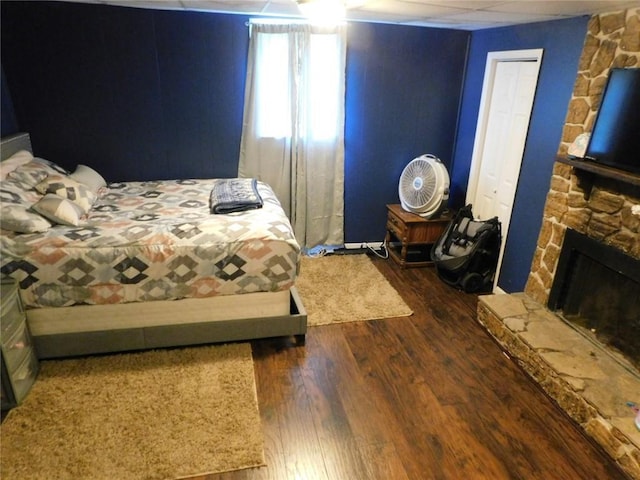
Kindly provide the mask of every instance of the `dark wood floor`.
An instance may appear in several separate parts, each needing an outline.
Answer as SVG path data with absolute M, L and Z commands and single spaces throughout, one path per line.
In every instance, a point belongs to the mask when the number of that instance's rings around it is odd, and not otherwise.
M 281 340 L 255 341 L 253 347 L 259 401 L 265 436 L 267 467 L 204 477 L 202 479 L 385 479 L 627 479 L 609 458 L 580 432 L 579 428 L 508 358 L 475 320 L 477 296 L 458 292 L 440 282 L 431 268 L 401 270 L 392 262 L 374 258 L 375 263 L 415 312 L 411 317 L 310 328 L 305 348 L 288 346 Z

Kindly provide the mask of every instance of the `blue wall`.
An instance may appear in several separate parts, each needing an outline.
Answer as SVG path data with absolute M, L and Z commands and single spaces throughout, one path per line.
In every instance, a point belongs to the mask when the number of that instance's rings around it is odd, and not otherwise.
M 1 102 L 0 107 L 0 111 L 1 117 L 0 122 L 0 137 L 2 137 L 17 132 L 18 128 L 12 101 L 5 78 L 4 69 L 1 69 L 1 79 L 0 98 Z
M 20 129 L 31 132 L 36 152 L 71 169 L 81 162 L 93 166 L 110 181 L 199 177 L 228 177 L 236 175 L 241 133 L 248 33 L 245 16 L 193 12 L 159 11 L 84 4 L 31 2 L 2 2 L 2 60 Z M 397 184 L 401 169 L 415 156 L 428 152 L 437 154 L 448 165 L 452 156 L 469 32 L 360 23 L 348 25 L 345 153 L 345 237 L 347 242 L 383 240 L 385 229 L 386 203 L 398 203 Z
M 525 286 L 540 229 L 544 205 L 568 107 L 576 77 L 578 63 L 582 50 L 589 17 L 580 17 L 572 19 L 472 32 L 472 37 L 454 160 L 452 191 L 453 202 L 459 205 L 464 204 L 487 53 L 497 51 L 544 48 L 539 79 L 516 196 L 501 272 L 498 285 L 508 292 L 522 291 Z
M 72 170 L 78 162 L 94 167 L 110 181 L 227 176 L 236 176 L 241 131 L 248 37 L 245 16 L 211 15 L 189 12 L 175 12 L 65 3 L 23 2 L 2 2 L 2 62 L 20 129 L 31 133 L 35 152 Z
M 361 23 L 351 23 L 348 30 L 345 149 L 345 242 L 382 241 L 385 233 L 386 215 L 386 204 L 398 202 L 398 180 L 405 165 L 419 154 L 430 153 L 437 155 L 447 166 L 451 166 L 469 32 Z
M 2 31 L 3 107 L 13 101 L 17 129 L 31 132 L 36 152 L 71 169 L 79 162 L 93 166 L 110 181 L 188 177 L 227 177 L 236 175 L 241 131 L 248 37 L 246 16 L 137 9 L 58 2 L 1 2 Z M 575 78 L 588 18 L 588 17 L 472 32 L 362 23 L 350 23 L 348 33 L 345 143 L 345 238 L 346 242 L 379 241 L 384 237 L 385 203 L 398 203 L 397 184 L 402 169 L 414 157 L 426 152 L 438 155 L 450 169 L 453 208 L 464 204 L 486 57 L 489 51 L 544 48 L 542 67 L 499 285 L 509 292 L 524 289 L 536 243 L 551 172 Z M 3 135 L 11 132 L 11 116 L 3 113 Z

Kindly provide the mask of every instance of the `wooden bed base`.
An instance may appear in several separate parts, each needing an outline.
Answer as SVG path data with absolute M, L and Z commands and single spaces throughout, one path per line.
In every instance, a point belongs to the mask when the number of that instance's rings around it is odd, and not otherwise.
M 265 313 L 258 305 L 251 313 L 255 299 L 257 305 L 261 304 L 260 298 L 253 299 L 251 294 L 205 299 L 192 299 L 109 305 L 97 305 L 27 310 L 27 320 L 33 339 L 38 358 L 44 359 L 103 353 L 128 351 L 234 341 L 241 341 L 271 337 L 294 336 L 298 345 L 304 345 L 307 328 L 307 315 L 296 288 L 284 293 L 289 299 L 287 311 L 280 314 Z M 229 309 L 220 308 L 220 298 L 227 305 L 239 305 L 237 297 L 243 297 L 240 301 L 246 308 L 238 309 L 234 306 Z M 56 318 L 68 315 L 69 325 L 79 324 L 81 319 L 83 326 L 70 328 Z M 105 320 L 113 321 L 113 326 L 106 328 L 101 327 Z M 133 320 L 132 325 L 127 325 L 122 320 L 126 317 Z M 194 302 L 200 304 L 196 311 L 192 307 Z M 55 315 L 53 319 L 46 317 L 51 314 Z
M 223 342 L 240 341 L 272 337 L 295 336 L 297 345 L 304 344 L 307 327 L 307 314 L 297 291 L 294 286 L 287 292 L 266 292 L 195 299 L 130 303 L 113 305 L 92 305 L 52 308 L 26 309 L 27 322 L 33 338 L 38 358 L 55 358 L 82 355 Z M 21 133 L 1 140 L 2 161 L 22 149 L 32 151 L 29 133 Z

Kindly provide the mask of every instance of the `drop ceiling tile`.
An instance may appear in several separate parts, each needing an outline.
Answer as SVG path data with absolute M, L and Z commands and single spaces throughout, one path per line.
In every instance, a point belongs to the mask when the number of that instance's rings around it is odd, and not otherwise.
M 273 2 L 268 2 L 265 7 L 261 12 L 262 14 L 272 16 L 298 17 L 303 16 L 297 4 L 293 2 L 283 2 L 279 3 Z
M 525 14 L 505 12 L 481 11 L 475 11 L 449 15 L 441 18 L 444 19 L 477 24 L 516 24 L 526 22 L 538 22 L 558 19 L 558 16 L 550 15 L 546 15 L 541 13 L 533 14 Z
M 484 28 L 505 26 L 503 24 L 494 22 L 485 24 L 470 23 L 453 21 L 449 22 L 446 22 L 439 18 L 435 20 L 423 19 L 425 20 L 413 20 L 402 23 L 404 25 L 420 27 L 438 28 L 445 29 L 464 30 L 471 31 Z
M 181 0 L 181 3 L 185 9 L 193 10 L 228 11 L 246 12 L 249 11 L 259 11 L 265 3 L 264 0 L 219 0 L 215 1 L 191 0 Z
M 246 8 L 246 6 L 253 6 L 253 8 L 260 8 L 269 2 L 262 0 L 179 0 L 185 8 L 196 8 L 200 9 L 217 8 L 224 6 L 233 8 L 237 6 L 241 8 Z
M 426 26 L 438 26 L 468 30 L 474 30 L 550 20 L 572 16 L 618 11 L 628 8 L 638 8 L 640 4 L 637 0 L 587 0 L 583 1 L 555 0 L 344 0 L 347 5 L 347 18 L 352 21 L 363 21 Z M 143 8 L 198 10 L 286 17 L 300 17 L 299 11 L 295 0 L 62 0 L 80 3 L 96 3 Z
M 387 13 L 370 11 L 360 10 L 355 11 L 351 10 L 347 10 L 346 15 L 346 19 L 349 21 L 365 22 L 380 23 L 403 24 L 413 19 L 403 15 L 394 15 Z
M 219 12 L 238 13 L 249 15 L 281 16 L 286 18 L 295 17 L 300 17 L 301 13 L 297 3 L 293 0 L 274 0 L 272 1 L 264 0 L 181 0 L 185 8 L 193 10 L 202 10 Z
M 376 1 L 368 2 L 358 9 L 362 11 L 386 13 L 399 16 L 414 17 L 430 17 L 464 12 L 464 10 L 457 9 L 448 7 L 431 5 L 422 3 L 396 0 L 378 0 Z
M 179 0 L 141 0 L 137 1 L 118 1 L 112 2 L 102 1 L 98 3 L 105 3 L 113 5 L 121 5 L 131 7 L 145 8 L 156 9 L 182 9 L 183 7 Z
M 491 7 L 511 2 L 495 0 L 489 0 L 485 1 L 479 0 L 412 0 L 410 1 L 428 4 L 436 6 L 442 6 L 467 10 L 474 10 L 485 9 Z
M 297 2 L 293 0 L 275 0 L 267 1 L 263 0 L 266 6 L 267 5 L 274 5 L 290 7 L 298 8 Z
M 527 14 L 538 14 L 544 12 L 543 14 L 576 16 L 590 13 L 599 9 L 603 9 L 611 8 L 611 1 L 555 1 L 551 0 L 535 1 L 528 1 L 514 1 L 508 2 L 498 5 L 487 7 L 487 10 L 492 11 Z

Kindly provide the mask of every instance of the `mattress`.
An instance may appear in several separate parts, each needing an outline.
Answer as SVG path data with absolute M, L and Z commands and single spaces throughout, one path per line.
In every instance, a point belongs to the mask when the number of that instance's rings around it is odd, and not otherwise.
M 79 226 L 58 225 L 43 232 L 23 234 L 3 231 L 1 238 L 1 270 L 19 282 L 23 302 L 28 308 L 129 303 L 250 293 L 283 291 L 292 287 L 299 270 L 300 248 L 294 236 L 290 223 L 271 188 L 260 181 L 256 186 L 263 201 L 263 208 L 223 215 L 212 214 L 208 203 L 214 180 L 193 179 L 147 182 L 128 182 L 111 184 L 102 190 L 87 216 Z

